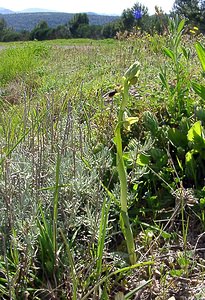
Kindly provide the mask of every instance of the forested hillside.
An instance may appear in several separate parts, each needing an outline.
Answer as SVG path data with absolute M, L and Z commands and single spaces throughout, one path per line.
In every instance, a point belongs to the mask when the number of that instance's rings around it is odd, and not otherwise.
M 14 30 L 19 31 L 24 30 L 31 31 L 39 22 L 43 20 L 47 22 L 48 26 L 53 28 L 58 26 L 59 25 L 63 25 L 68 22 L 73 18 L 74 14 L 72 13 L 47 12 L 41 12 L 39 13 L 21 13 L 7 14 L 1 15 L 0 13 L 0 19 L 2 16 L 5 20 L 8 26 L 13 28 Z M 89 21 L 90 25 L 102 25 L 113 21 L 117 19 L 119 17 L 115 16 L 110 16 L 93 14 L 89 14 Z

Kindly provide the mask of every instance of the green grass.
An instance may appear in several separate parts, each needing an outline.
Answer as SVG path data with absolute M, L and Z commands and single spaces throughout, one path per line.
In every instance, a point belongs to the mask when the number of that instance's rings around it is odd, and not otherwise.
M 204 280 L 204 260 L 199 248 L 203 248 L 204 214 L 204 162 L 204 111 L 203 77 L 201 73 L 203 66 L 203 37 L 197 37 L 199 44 L 189 37 L 180 35 L 183 29 L 177 22 L 168 37 L 145 36 L 135 39 L 131 38 L 125 41 L 109 40 L 98 41 L 86 40 L 60 40 L 40 42 L 6 44 L 6 48 L 0 51 L 0 163 L 0 226 L 0 298 L 23 299 L 29 293 L 31 299 L 116 299 L 134 299 L 139 288 L 143 287 L 151 299 L 169 299 L 175 292 L 179 295 L 184 293 L 188 300 L 194 293 L 203 300 L 203 292 L 196 288 L 194 279 Z M 126 83 L 126 70 L 136 61 L 140 61 L 140 71 L 137 82 L 131 78 Z M 135 247 L 136 255 L 130 265 L 129 255 Z M 171 282 L 178 282 L 174 291 Z M 189 287 L 182 287 L 189 279 Z M 126 215 L 123 223 L 122 209 Z M 159 291 L 154 289 L 156 281 Z

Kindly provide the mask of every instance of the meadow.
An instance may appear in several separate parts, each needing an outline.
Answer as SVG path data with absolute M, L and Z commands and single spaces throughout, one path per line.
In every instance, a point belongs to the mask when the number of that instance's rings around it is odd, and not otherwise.
M 134 34 L 122 40 L 113 39 L 95 41 L 85 39 L 24 42 L 0 44 L 0 227 L 0 299 L 73 299 L 113 299 L 117 300 L 130 299 L 204 299 L 205 255 L 204 241 L 205 215 L 205 104 L 205 87 L 204 83 L 205 59 L 204 37 L 200 34 L 183 34 L 186 23 L 172 20 L 167 34 L 163 36 Z

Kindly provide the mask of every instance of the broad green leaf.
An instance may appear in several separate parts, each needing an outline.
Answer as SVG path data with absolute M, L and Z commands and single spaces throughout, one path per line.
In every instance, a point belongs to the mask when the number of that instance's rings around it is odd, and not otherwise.
M 188 140 L 189 141 L 194 143 L 195 141 L 196 143 L 196 139 L 202 138 L 202 128 L 201 123 L 202 122 L 199 121 L 195 122 L 193 126 L 192 126 L 188 132 L 187 136 Z
M 141 166 L 145 166 L 149 164 L 149 156 L 145 154 L 141 153 L 142 154 L 138 154 L 136 163 Z
M 197 53 L 199 59 L 201 63 L 203 71 L 205 71 L 205 49 L 200 42 L 197 42 L 195 45 L 195 46 Z
M 178 34 L 179 33 L 183 30 L 185 23 L 185 19 L 182 19 L 179 24 L 177 30 Z
M 193 157 L 193 155 L 196 153 L 194 152 L 196 151 L 192 150 L 188 152 L 187 153 L 185 159 L 186 168 L 185 171 L 187 176 L 195 180 L 195 184 L 196 182 L 196 163 Z
M 204 100 L 205 100 L 205 86 L 197 83 L 195 82 L 190 83 L 192 84 L 192 87 L 195 92 Z
M 173 51 L 165 47 L 163 50 L 164 53 L 170 58 L 174 61 L 175 58 L 174 53 Z
M 187 138 L 186 134 L 183 134 L 179 129 L 175 128 L 170 128 L 168 131 L 168 137 L 171 143 L 176 147 L 184 147 L 182 148 L 186 147 L 187 143 Z
M 192 152 L 190 151 L 186 153 L 186 163 L 190 163 L 192 159 Z
M 149 153 L 151 156 L 153 164 L 154 162 L 153 166 L 156 172 L 156 168 L 159 169 L 164 166 L 167 165 L 168 158 L 167 154 L 164 150 L 157 148 L 152 147 L 154 148 L 150 149 Z
M 201 125 L 201 121 L 197 121 L 190 129 L 188 132 L 187 137 L 189 142 L 191 142 L 192 149 L 197 151 L 201 154 L 204 153 L 205 147 L 205 142 L 203 129 Z

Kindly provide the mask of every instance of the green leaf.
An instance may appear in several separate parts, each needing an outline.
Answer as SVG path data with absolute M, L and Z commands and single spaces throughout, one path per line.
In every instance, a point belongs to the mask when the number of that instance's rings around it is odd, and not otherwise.
M 153 168 L 154 168 L 156 172 L 156 169 L 159 169 L 166 165 L 167 165 L 168 157 L 166 152 L 161 149 L 157 148 L 152 148 L 149 152 L 149 153 L 151 156 L 153 164 Z
M 145 166 L 149 164 L 149 158 L 151 158 L 147 155 L 142 153 L 140 154 L 138 154 L 136 163 L 141 166 Z
M 129 217 L 127 211 L 126 212 L 122 210 L 121 209 L 120 217 L 120 221 L 121 227 L 124 237 L 125 237 L 127 246 L 130 263 L 133 265 L 137 262 L 136 261 L 135 244 L 134 242 L 132 229 L 130 224 Z
M 192 84 L 192 87 L 196 94 L 198 94 L 204 101 L 205 99 L 205 86 L 202 85 L 195 82 L 190 83 Z
M 195 48 L 199 59 L 202 67 L 203 71 L 205 71 L 205 49 L 200 42 L 198 42 L 195 44 Z
M 196 112 L 196 116 L 198 120 L 202 121 L 204 124 L 205 120 L 205 109 L 201 108 L 197 108 Z
M 204 149 L 205 145 L 205 141 L 203 135 L 203 129 L 201 125 L 201 121 L 197 121 L 189 130 L 187 135 L 188 141 L 192 143 L 194 149 L 199 151 L 200 152 Z
M 163 52 L 170 58 L 174 61 L 175 60 L 175 56 L 173 51 L 165 47 L 164 49 L 163 47 Z
M 186 147 L 187 143 L 187 139 L 186 135 L 183 134 L 179 129 L 175 128 L 170 128 L 168 131 L 168 137 L 172 144 L 176 147 L 182 147 L 182 148 Z
M 159 73 L 159 76 L 162 83 L 165 88 L 167 88 L 167 85 L 168 87 L 167 81 L 164 75 L 165 74 Z
M 185 19 L 182 19 L 179 24 L 177 30 L 178 34 L 179 33 L 183 30 L 185 23 Z
M 181 162 L 178 157 L 177 155 L 176 157 L 177 161 L 180 168 L 183 173 L 183 166 Z
M 190 51 L 184 47 L 183 46 L 181 47 L 184 57 L 188 60 L 190 56 Z
M 202 133 L 202 129 L 201 122 L 199 121 L 197 121 L 190 129 L 188 132 L 188 140 L 192 142 L 196 136 L 200 136 L 201 138 Z
M 184 270 L 182 269 L 173 269 L 171 270 L 170 271 L 170 275 L 176 277 L 177 277 L 181 276 L 184 272 Z
M 147 129 L 151 132 L 151 134 L 155 137 L 159 129 L 159 126 L 158 121 L 155 115 L 153 114 L 149 111 L 145 111 L 143 114 L 143 119 L 144 125 L 146 128 Z
M 105 241 L 107 228 L 108 222 L 109 212 L 112 198 L 111 200 L 111 197 L 107 203 L 107 199 L 105 198 L 103 202 L 103 206 L 102 207 L 100 224 L 98 238 L 97 257 L 97 272 L 98 276 L 100 276 L 102 271 L 103 253 L 103 252 L 105 245 Z
M 185 159 L 186 168 L 185 172 L 186 170 L 186 175 L 191 178 L 195 180 L 195 184 L 196 182 L 196 167 L 197 169 L 196 163 L 193 157 L 193 155 L 196 153 L 194 152 L 196 151 L 192 150 L 188 152 L 187 153 Z

